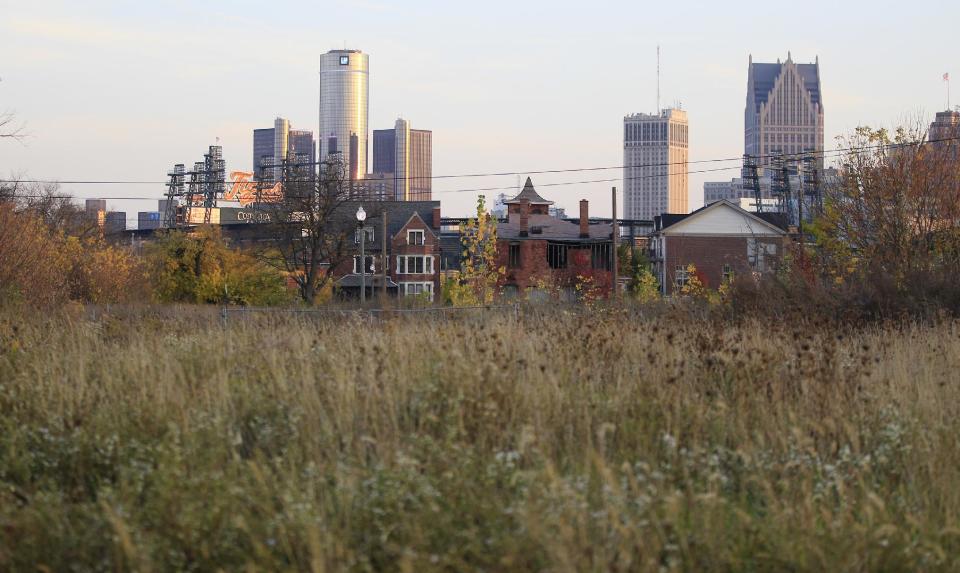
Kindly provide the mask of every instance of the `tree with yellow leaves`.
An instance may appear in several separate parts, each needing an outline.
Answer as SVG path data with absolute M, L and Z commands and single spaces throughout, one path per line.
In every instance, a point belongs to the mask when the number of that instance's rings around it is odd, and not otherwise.
M 460 272 L 449 280 L 444 289 L 446 301 L 456 306 L 463 306 L 489 304 L 493 302 L 499 293 L 499 282 L 505 274 L 505 267 L 498 265 L 497 254 L 497 229 L 496 220 L 486 209 L 484 195 L 478 197 L 476 218 L 471 218 L 460 226 L 460 233 L 462 248 L 462 260 Z

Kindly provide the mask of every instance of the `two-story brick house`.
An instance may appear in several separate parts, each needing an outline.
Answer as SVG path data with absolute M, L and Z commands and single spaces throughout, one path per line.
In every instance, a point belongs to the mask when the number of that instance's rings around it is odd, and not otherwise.
M 654 230 L 649 239 L 650 259 L 653 273 L 658 278 L 663 294 L 670 295 L 680 290 L 690 279 L 688 269 L 691 264 L 696 267 L 697 274 L 707 287 L 714 289 L 737 276 L 758 276 L 775 270 L 781 263 L 789 241 L 784 217 L 777 213 L 751 213 L 726 200 L 719 200 L 689 214 L 664 214 L 654 218 Z
M 343 225 L 352 225 L 355 229 L 350 247 L 351 256 L 333 270 L 336 285 L 342 296 L 350 298 L 359 298 L 361 282 L 360 239 L 361 230 L 355 218 L 356 211 L 362 205 L 367 214 L 364 226 L 365 280 L 368 298 L 378 296 L 383 291 L 384 281 L 389 296 L 411 296 L 420 295 L 432 300 L 439 290 L 440 232 L 440 201 L 380 201 L 362 202 L 350 201 L 341 207 Z M 384 214 L 386 214 L 386 241 L 384 241 Z
M 609 294 L 612 282 L 612 225 L 608 223 L 589 224 L 588 201 L 581 200 L 579 224 L 550 216 L 550 206 L 554 203 L 542 197 L 535 189 L 529 177 L 522 191 L 515 197 L 505 202 L 508 220 L 497 225 L 497 248 L 498 264 L 507 270 L 501 285 L 505 295 L 544 298 L 556 294 L 565 299 L 575 299 L 577 283 L 585 284 L 602 296 Z

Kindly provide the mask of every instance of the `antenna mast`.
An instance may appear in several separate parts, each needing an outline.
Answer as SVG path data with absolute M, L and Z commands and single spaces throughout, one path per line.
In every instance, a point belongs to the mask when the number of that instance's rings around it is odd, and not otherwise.
M 657 114 L 659 115 L 661 111 L 660 102 L 660 47 L 658 43 L 657 48 Z

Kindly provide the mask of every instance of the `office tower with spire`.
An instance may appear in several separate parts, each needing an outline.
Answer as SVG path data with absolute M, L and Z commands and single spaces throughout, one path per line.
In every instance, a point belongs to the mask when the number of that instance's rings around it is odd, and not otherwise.
M 362 180 L 367 172 L 368 150 L 368 133 L 369 57 L 359 50 L 333 50 L 320 57 L 319 146 L 319 161 L 324 161 L 331 156 L 339 156 L 344 163 L 349 180 Z
M 689 212 L 688 191 L 688 159 L 689 131 L 686 111 L 678 109 L 665 109 L 656 114 L 635 114 L 624 117 L 623 144 L 624 148 L 623 217 L 627 219 L 652 220 L 654 216 L 666 213 L 685 213 Z
M 762 166 L 768 162 L 769 156 L 780 154 L 799 159 L 805 153 L 813 154 L 822 169 L 822 153 L 824 149 L 824 112 L 821 88 L 819 60 L 809 64 L 796 64 L 789 53 L 785 62 L 759 63 L 749 57 L 747 94 L 745 112 L 745 154 L 759 158 L 758 164 Z

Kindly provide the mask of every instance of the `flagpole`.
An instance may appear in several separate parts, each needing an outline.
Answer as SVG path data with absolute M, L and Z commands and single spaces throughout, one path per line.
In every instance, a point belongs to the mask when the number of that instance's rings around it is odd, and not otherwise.
M 947 105 L 946 110 L 950 112 L 950 105 L 951 101 L 950 92 L 950 80 L 949 73 L 945 73 L 943 76 L 943 80 L 946 82 L 947 94 Z

